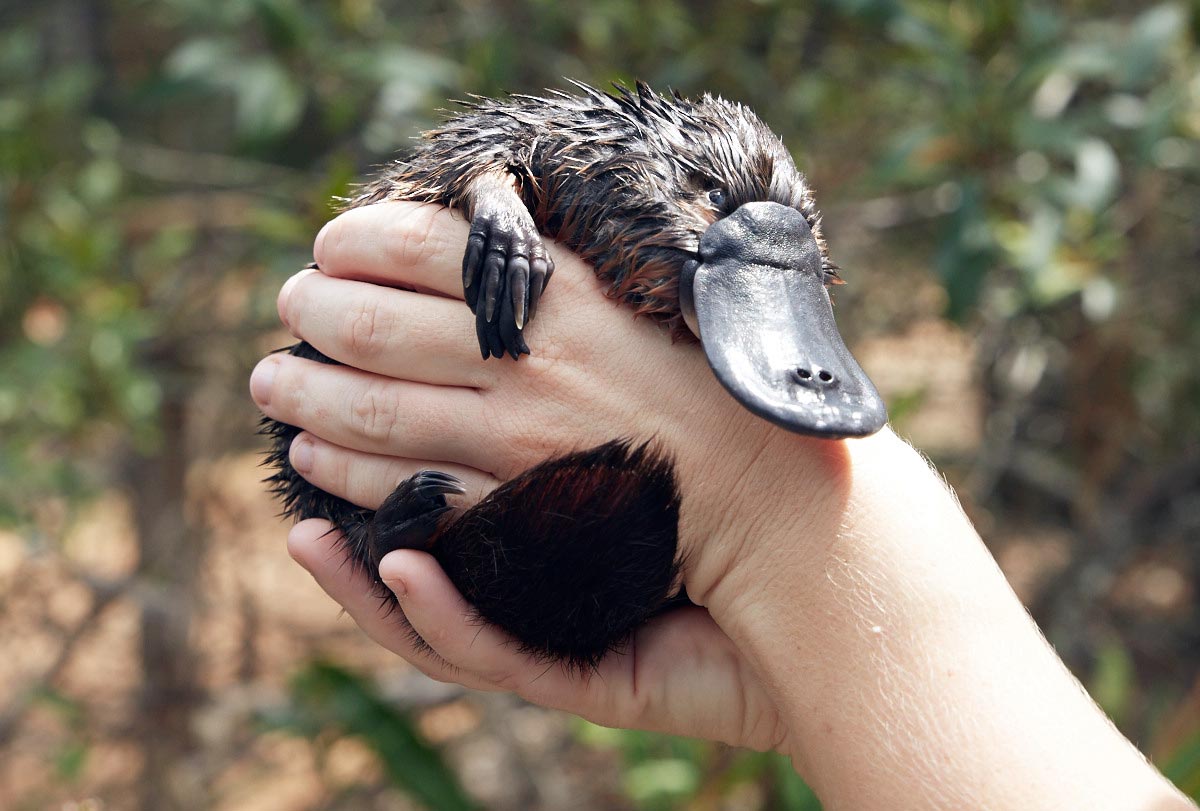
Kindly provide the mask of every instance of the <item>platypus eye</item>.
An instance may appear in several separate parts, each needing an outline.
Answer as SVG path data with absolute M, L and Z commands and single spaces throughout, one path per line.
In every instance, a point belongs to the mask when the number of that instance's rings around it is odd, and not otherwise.
M 723 208 L 726 202 L 727 198 L 725 191 L 722 189 L 717 188 L 709 191 L 708 194 L 708 198 L 713 205 L 719 209 Z

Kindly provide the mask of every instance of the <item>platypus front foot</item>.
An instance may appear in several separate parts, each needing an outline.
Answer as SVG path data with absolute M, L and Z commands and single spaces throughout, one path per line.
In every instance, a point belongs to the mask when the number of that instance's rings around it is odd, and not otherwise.
M 505 200 L 494 205 L 480 200 L 475 209 L 463 262 L 463 282 L 466 301 L 476 316 L 476 329 L 482 358 L 501 357 L 507 352 L 514 359 L 530 351 L 523 338 L 523 330 L 535 313 L 538 301 L 554 269 L 554 265 L 528 212 L 522 205 Z

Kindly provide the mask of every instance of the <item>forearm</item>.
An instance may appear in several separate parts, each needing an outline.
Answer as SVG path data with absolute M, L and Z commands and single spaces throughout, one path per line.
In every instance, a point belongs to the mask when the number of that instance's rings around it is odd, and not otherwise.
M 716 619 L 741 646 L 779 708 L 789 735 L 782 745 L 830 808 L 1093 808 L 1148 809 L 1189 808 L 1110 724 L 1051 650 L 1007 584 L 994 561 L 948 491 L 916 452 L 888 432 L 847 444 L 824 492 L 801 497 L 813 506 L 800 520 L 761 521 L 752 551 L 703 597 Z

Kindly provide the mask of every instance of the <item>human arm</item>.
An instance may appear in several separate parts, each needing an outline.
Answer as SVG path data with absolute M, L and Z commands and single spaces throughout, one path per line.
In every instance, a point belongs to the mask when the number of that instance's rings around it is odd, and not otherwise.
M 444 210 L 407 203 L 349 211 L 321 233 L 315 251 L 323 272 L 293 279 L 281 295 L 280 314 L 293 332 L 353 368 L 324 367 L 277 355 L 256 370 L 254 395 L 267 414 L 313 432 L 293 450 L 293 464 L 320 487 L 368 506 L 376 506 L 398 480 L 421 467 L 439 467 L 464 477 L 474 497 L 550 455 L 624 436 L 652 437 L 674 456 L 684 497 L 680 533 L 687 593 L 701 606 L 660 617 L 635 636 L 629 655 L 609 657 L 593 679 L 580 679 L 517 655 L 494 628 L 479 629 L 431 557 L 413 551 L 394 553 L 380 567 L 384 579 L 400 590 L 405 615 L 441 657 L 424 656 L 336 557 L 319 521 L 299 524 L 288 541 L 293 553 L 374 638 L 437 678 L 453 678 L 478 689 L 506 689 L 609 725 L 659 729 L 785 752 L 830 808 L 1188 808 L 1186 804 L 1110 725 L 1045 643 L 944 484 L 919 455 L 888 431 L 868 439 L 832 443 L 786 434 L 743 411 L 715 382 L 697 348 L 677 343 L 604 298 L 588 268 L 554 245 L 557 274 L 526 334 L 534 355 L 518 362 L 479 360 L 469 310 L 456 297 L 466 224 Z M 405 284 L 442 297 L 381 289 L 374 284 Z M 269 393 L 261 385 L 267 369 L 275 370 Z

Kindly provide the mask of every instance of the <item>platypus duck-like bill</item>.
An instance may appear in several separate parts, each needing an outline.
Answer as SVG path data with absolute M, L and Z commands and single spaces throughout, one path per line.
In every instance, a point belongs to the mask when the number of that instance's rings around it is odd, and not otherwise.
M 748 410 L 792 432 L 827 438 L 862 437 L 878 432 L 887 421 L 886 408 L 872 381 L 850 353 L 839 333 L 826 287 L 819 245 L 805 217 L 795 209 L 772 202 L 746 203 L 708 228 L 699 242 L 699 259 L 687 262 L 680 280 L 680 303 L 685 322 L 700 341 L 719 382 Z

